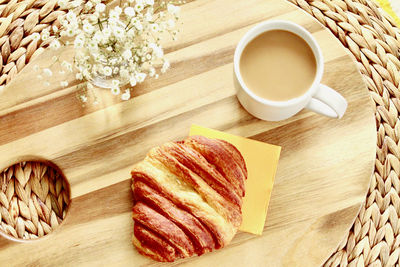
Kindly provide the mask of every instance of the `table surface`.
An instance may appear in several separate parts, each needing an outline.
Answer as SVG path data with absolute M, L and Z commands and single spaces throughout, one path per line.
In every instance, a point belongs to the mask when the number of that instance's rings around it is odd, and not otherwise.
M 223 0 L 195 0 L 184 5 L 181 12 L 182 30 L 178 41 L 165 43 L 167 56 L 171 62 L 172 69 L 157 80 L 149 80 L 135 87 L 133 100 L 122 102 L 104 90 L 98 90 L 100 104 L 83 106 L 76 99 L 76 82 L 69 76 L 71 87 L 61 88 L 59 84 L 63 78 L 56 75 L 48 79 L 50 86 L 44 86 L 33 69 L 33 64 L 48 66 L 54 52 L 46 51 L 37 62 L 29 65 L 5 89 L 0 98 L 0 169 L 22 160 L 44 159 L 56 164 L 63 172 L 71 186 L 72 202 L 64 223 L 52 233 L 38 240 L 20 242 L 7 238 L 0 237 L 0 261 L 21 265 L 32 263 L 43 265 L 73 264 L 160 265 L 137 253 L 130 241 L 133 230 L 131 216 L 130 169 L 133 164 L 141 160 L 150 148 L 168 141 L 181 139 L 186 136 L 192 123 L 282 146 L 282 151 L 263 236 L 239 232 L 228 247 L 199 257 L 182 260 L 174 264 L 233 266 L 315 265 L 323 263 L 334 251 L 351 226 L 365 197 L 374 163 L 376 139 L 373 111 L 366 89 L 353 61 L 335 37 L 303 11 L 282 0 L 251 0 L 245 1 Z M 304 110 L 294 117 L 281 122 L 265 122 L 252 117 L 238 104 L 233 85 L 232 60 L 235 47 L 242 35 L 254 25 L 268 19 L 285 19 L 301 24 L 312 33 L 321 46 L 326 64 L 323 82 L 336 89 L 345 96 L 349 104 L 347 112 L 341 120 L 330 119 Z M 72 55 L 69 49 L 62 56 Z

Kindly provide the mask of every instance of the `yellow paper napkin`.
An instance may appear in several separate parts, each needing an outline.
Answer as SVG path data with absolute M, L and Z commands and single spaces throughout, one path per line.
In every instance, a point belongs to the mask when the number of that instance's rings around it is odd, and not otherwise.
M 381 8 L 385 10 L 385 12 L 389 14 L 394 20 L 397 24 L 399 27 L 400 25 L 400 3 L 397 1 L 399 0 L 375 0 L 380 6 Z
M 192 124 L 189 135 L 201 135 L 210 138 L 222 139 L 231 143 L 240 151 L 245 160 L 248 172 L 248 178 L 245 184 L 246 188 L 246 193 L 244 198 L 242 207 L 243 219 L 240 229 L 242 231 L 257 234 L 262 234 L 264 226 L 275 175 L 280 154 L 281 147 L 229 134 Z

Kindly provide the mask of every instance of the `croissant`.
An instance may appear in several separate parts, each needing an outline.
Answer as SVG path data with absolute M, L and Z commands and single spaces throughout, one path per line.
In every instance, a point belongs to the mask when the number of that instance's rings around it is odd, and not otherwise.
M 132 188 L 134 199 L 133 215 L 134 227 L 133 244 L 141 254 L 148 256 L 157 261 L 166 262 L 171 262 L 177 259 L 203 254 L 225 246 L 231 241 L 242 221 L 242 198 L 245 194 L 245 188 L 244 183 L 247 178 L 247 171 L 244 159 L 238 150 L 231 144 L 225 141 L 198 136 L 191 136 L 180 142 L 170 142 L 150 150 L 145 159 L 134 166 L 132 172 Z

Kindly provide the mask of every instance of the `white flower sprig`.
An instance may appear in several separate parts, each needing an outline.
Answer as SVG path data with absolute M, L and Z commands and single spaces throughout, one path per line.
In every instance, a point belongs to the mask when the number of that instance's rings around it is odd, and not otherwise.
M 111 9 L 99 0 L 91 0 L 84 3 L 82 0 L 59 0 L 60 8 L 71 9 L 61 21 L 62 29 L 52 28 L 57 37 L 50 45 L 54 50 L 66 45 L 73 44 L 75 52 L 73 64 L 63 61 L 61 64 L 64 69 L 72 73 L 73 67 L 77 72 L 75 78 L 86 82 L 86 92 L 93 88 L 93 84 L 98 79 L 109 81 L 108 85 L 113 95 L 121 95 L 121 99 L 128 100 L 131 96 L 129 89 L 121 91 L 121 87 L 129 83 L 132 87 L 150 77 L 158 78 L 160 73 L 166 72 L 170 65 L 165 57 L 161 42 L 161 36 L 167 33 L 175 40 L 178 32 L 175 27 L 180 9 L 176 2 L 168 1 L 140 0 L 130 0 L 122 6 L 117 6 Z M 42 32 L 41 39 L 47 39 L 50 35 L 50 31 Z M 82 15 L 76 15 L 72 8 L 81 8 Z M 88 101 L 86 95 L 80 98 L 82 102 Z M 61 86 L 68 86 L 68 82 L 62 81 Z M 50 74 L 47 69 L 43 75 Z

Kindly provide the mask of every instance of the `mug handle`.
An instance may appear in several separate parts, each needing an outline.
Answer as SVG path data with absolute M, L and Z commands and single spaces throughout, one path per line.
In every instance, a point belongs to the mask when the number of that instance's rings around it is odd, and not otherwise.
M 306 108 L 312 111 L 325 116 L 332 118 L 338 118 L 338 119 L 342 118 L 347 108 L 347 102 L 343 96 L 331 88 L 325 85 L 320 84 L 318 89 L 316 93 L 312 98 L 306 106 Z

